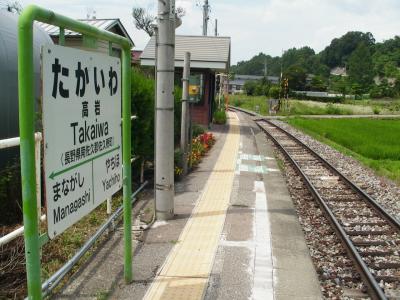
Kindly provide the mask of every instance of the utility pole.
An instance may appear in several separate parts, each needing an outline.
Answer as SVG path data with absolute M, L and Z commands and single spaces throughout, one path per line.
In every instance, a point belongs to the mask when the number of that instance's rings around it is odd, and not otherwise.
M 267 77 L 268 73 L 267 61 L 267 57 L 266 56 L 264 63 L 264 77 L 268 78 Z
M 218 36 L 218 21 L 219 20 L 215 19 L 215 36 Z
M 155 154 L 155 202 L 156 218 L 159 220 L 168 220 L 173 218 L 174 214 L 174 93 L 174 82 L 175 18 L 175 0 L 165 0 L 163 1 L 158 1 L 158 33 L 157 56 L 157 78 L 156 113 Z
M 188 102 L 189 100 L 189 87 L 190 65 L 190 52 L 185 52 L 184 61 L 184 65 L 182 81 L 183 82 L 182 101 L 181 125 L 181 139 L 180 144 L 182 153 L 183 173 L 186 176 L 188 169 L 188 148 L 189 126 L 188 122 L 189 116 Z
M 207 31 L 209 16 L 209 9 L 210 7 L 207 0 L 204 1 L 203 10 L 203 36 L 207 36 Z

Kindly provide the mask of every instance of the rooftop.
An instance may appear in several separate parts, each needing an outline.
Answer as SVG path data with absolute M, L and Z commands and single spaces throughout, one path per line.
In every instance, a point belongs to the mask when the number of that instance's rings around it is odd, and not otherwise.
M 236 74 L 233 80 L 230 80 L 230 84 L 233 85 L 244 85 L 246 81 L 255 81 L 260 80 L 265 76 L 253 75 L 244 75 Z M 267 76 L 267 80 L 273 83 L 275 83 L 279 82 L 279 77 L 277 76 Z
M 134 43 L 123 25 L 118 17 L 117 19 L 79 19 L 78 21 L 82 22 L 95 27 L 102 30 L 109 31 L 113 28 L 116 27 L 119 32 L 130 41 L 131 45 L 134 46 Z M 57 26 L 40 22 L 36 22 L 39 26 L 45 30 L 49 35 L 54 37 L 59 35 L 59 27 Z M 82 34 L 68 30 L 65 30 L 65 36 L 79 36 Z
M 175 42 L 176 40 L 175 51 L 175 67 L 183 67 L 184 53 L 189 51 L 191 54 L 191 68 L 205 68 L 226 71 L 230 65 L 230 49 L 231 41 L 230 37 L 201 36 L 181 35 L 176 35 Z M 155 66 L 155 37 L 152 37 L 146 46 L 141 56 L 141 65 Z

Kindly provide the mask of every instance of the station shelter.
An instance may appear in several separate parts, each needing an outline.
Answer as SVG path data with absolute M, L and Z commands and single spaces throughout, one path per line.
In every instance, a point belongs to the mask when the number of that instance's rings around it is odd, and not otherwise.
M 193 122 L 207 127 L 212 121 L 212 116 L 215 109 L 216 83 L 216 75 L 220 73 L 228 73 L 230 65 L 230 55 L 231 41 L 230 37 L 176 35 L 175 42 L 175 84 L 180 85 L 183 71 L 185 52 L 190 52 L 191 56 L 190 66 L 189 93 L 189 99 L 192 104 L 191 109 L 192 118 Z M 141 55 L 141 66 L 155 66 L 155 45 L 156 38 L 153 36 L 146 46 Z

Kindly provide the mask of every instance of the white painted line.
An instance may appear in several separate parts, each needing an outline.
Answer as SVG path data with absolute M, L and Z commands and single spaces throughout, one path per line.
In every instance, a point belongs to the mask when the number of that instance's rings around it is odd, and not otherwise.
M 258 193 L 265 193 L 265 187 L 264 182 L 260 181 L 255 181 L 254 183 L 254 187 L 253 192 Z
M 262 155 L 258 155 L 248 154 L 242 153 L 241 155 L 240 153 L 240 158 L 243 160 L 259 161 L 270 160 L 274 160 L 274 158 L 272 157 L 267 157 Z
M 252 299 L 257 300 L 263 300 L 274 299 L 273 284 L 273 266 L 272 261 L 271 238 L 270 225 L 267 210 L 267 202 L 264 183 L 261 181 L 254 181 L 254 191 L 256 193 L 255 210 L 255 245 L 256 243 L 255 251 L 254 278 L 252 294 Z
M 256 246 L 254 242 L 252 241 L 233 241 L 221 240 L 220 243 L 221 246 L 228 247 L 243 247 L 249 249 L 254 249 Z
M 266 168 L 268 172 L 278 172 L 281 170 L 277 169 L 271 168 Z

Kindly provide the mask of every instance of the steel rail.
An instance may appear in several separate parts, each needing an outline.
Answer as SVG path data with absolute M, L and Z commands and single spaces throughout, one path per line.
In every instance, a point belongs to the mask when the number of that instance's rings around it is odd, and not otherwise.
M 390 222 L 392 226 L 398 229 L 400 228 L 399 222 L 386 212 L 384 208 L 362 190 L 328 162 L 300 140 L 282 128 L 263 118 L 260 115 L 250 111 L 229 107 L 232 109 L 246 113 L 252 116 L 261 117 L 261 119 L 255 121 L 259 128 L 268 135 L 271 139 L 281 150 L 293 165 L 305 182 L 307 187 L 311 193 L 318 202 L 320 206 L 324 211 L 345 247 L 349 255 L 355 263 L 364 283 L 369 287 L 368 290 L 369 295 L 374 299 L 387 299 L 385 294 L 369 270 L 369 268 L 363 260 L 361 256 L 343 228 L 333 213 L 309 179 L 295 160 L 286 150 L 284 147 L 275 137 L 259 124 L 260 120 L 274 127 L 282 132 L 301 146 L 307 149 L 316 159 L 321 161 L 326 166 L 335 173 L 348 184 L 350 188 L 359 194 L 364 200 L 373 205 L 374 208 Z
M 282 144 L 265 129 L 261 125 L 257 123 L 260 129 L 268 135 L 295 167 L 296 170 L 301 176 L 305 182 L 309 190 L 325 212 L 330 222 L 333 226 L 346 248 L 349 255 L 356 264 L 357 269 L 358 269 L 363 280 L 369 288 L 368 291 L 370 296 L 374 299 L 387 299 L 383 291 L 369 270 L 368 266 L 365 263 L 350 239 L 349 238 L 337 219 L 334 215 L 332 211 L 325 202 L 301 168 L 293 158 L 286 150 Z M 274 125 L 277 129 L 281 129 L 278 126 Z
M 329 169 L 335 173 L 349 185 L 352 189 L 354 191 L 375 208 L 381 216 L 385 218 L 396 230 L 400 230 L 400 222 L 385 210 L 383 206 L 382 206 L 374 199 L 349 179 L 325 159 L 296 137 L 287 131 L 268 120 L 262 118 L 262 121 L 274 126 L 281 131 L 286 134 L 292 139 L 294 140 L 302 146 L 306 148 L 309 152 L 319 160 L 321 160 Z
M 252 116 L 259 117 L 260 119 L 254 121 L 263 121 L 275 127 L 280 130 L 298 143 L 305 148 L 313 155 L 318 159 L 322 161 L 329 169 L 335 173 L 357 193 L 364 199 L 371 203 L 381 216 L 388 220 L 395 229 L 400 230 L 400 221 L 395 218 L 385 210 L 385 208 L 349 179 L 324 158 L 322 157 L 307 145 L 292 134 L 268 120 L 264 117 L 254 112 L 234 107 L 230 107 L 231 109 L 240 111 L 248 114 Z

